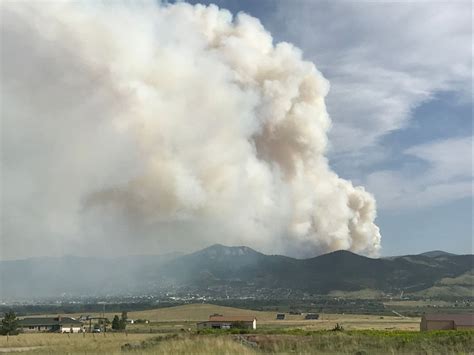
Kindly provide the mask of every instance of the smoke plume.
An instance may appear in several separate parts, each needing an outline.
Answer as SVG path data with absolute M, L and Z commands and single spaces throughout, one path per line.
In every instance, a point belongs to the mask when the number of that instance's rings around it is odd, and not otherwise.
M 15 2 L 2 2 L 2 89 L 2 252 L 4 257 L 62 253 L 154 253 L 172 250 L 189 250 L 215 243 L 250 246 L 265 252 L 305 256 L 341 249 L 375 255 L 380 247 L 380 232 L 374 222 L 376 211 L 374 198 L 361 187 L 356 187 L 330 170 L 326 156 L 327 134 L 331 124 L 324 101 L 330 85 L 312 63 L 303 60 L 301 51 L 288 43 L 275 44 L 257 19 L 242 13 L 236 16 L 217 7 L 185 4 L 159 5 L 149 2 L 130 4 L 114 3 Z

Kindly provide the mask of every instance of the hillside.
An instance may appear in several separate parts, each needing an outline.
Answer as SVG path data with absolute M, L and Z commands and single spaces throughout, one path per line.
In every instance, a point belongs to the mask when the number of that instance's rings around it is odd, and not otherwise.
M 417 291 L 431 287 L 442 278 L 458 276 L 472 269 L 474 257 L 470 255 L 452 255 L 442 254 L 435 256 L 414 255 L 397 257 L 390 259 L 374 259 L 362 256 L 346 251 L 338 251 L 312 258 L 302 260 L 279 256 L 262 254 L 245 247 L 237 247 L 229 248 L 217 245 L 199 252 L 177 258 L 164 266 L 160 273 L 162 277 L 172 279 L 181 284 L 208 287 L 232 283 L 246 285 L 251 284 L 266 288 L 284 288 L 295 289 L 313 293 L 325 294 L 333 290 L 355 291 L 363 289 L 375 289 L 389 292 L 403 290 Z
M 472 272 L 468 272 L 457 277 L 450 277 L 444 278 L 436 282 L 433 286 L 426 289 L 420 291 L 416 293 L 418 296 L 425 297 L 433 298 L 440 297 L 448 297 L 454 294 L 467 298 L 474 297 L 474 275 Z
M 410 292 L 433 297 L 440 288 L 444 290 L 443 295 L 465 296 L 471 285 L 466 286 L 466 282 L 472 282 L 472 278 L 461 276 L 473 271 L 474 255 L 456 255 L 437 251 L 424 254 L 375 259 L 362 256 L 346 251 L 338 251 L 308 259 L 297 259 L 276 255 L 265 255 L 247 247 L 228 247 L 221 245 L 215 245 L 187 255 L 139 256 L 106 259 L 73 257 L 32 259 L 0 262 L 0 299 L 19 299 L 33 296 L 39 298 L 44 297 L 140 294 L 182 290 L 183 293 L 205 294 L 209 297 L 234 297 L 239 298 L 264 294 L 268 297 L 273 298 L 293 293 L 327 294 L 339 291 L 358 293 L 362 292 L 389 293 Z

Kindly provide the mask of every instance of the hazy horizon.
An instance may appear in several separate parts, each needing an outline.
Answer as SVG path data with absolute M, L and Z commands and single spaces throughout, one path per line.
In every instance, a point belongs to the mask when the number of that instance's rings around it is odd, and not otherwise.
M 65 258 L 69 257 L 92 258 L 102 258 L 109 259 L 133 257 L 176 256 L 180 256 L 192 254 L 212 247 L 219 246 L 227 248 L 239 248 L 244 247 L 248 248 L 250 247 L 243 245 L 224 245 L 219 243 L 215 243 L 201 248 L 189 250 L 177 250 L 160 253 L 122 254 L 124 255 L 105 255 L 95 254 L 82 255 L 74 254 L 52 255 L 39 255 L 23 258 L 2 258 L 0 261 L 6 261 L 25 260 L 39 258 Z M 447 250 L 432 249 L 428 250 L 415 251 L 398 254 L 384 255 L 383 253 L 375 258 L 383 258 L 410 255 L 418 255 L 430 252 L 443 252 L 455 255 L 473 255 L 473 252 L 459 253 Z M 300 258 L 302 257 L 294 257 L 297 259 L 305 259 L 312 258 L 334 252 L 341 251 L 345 251 L 344 248 L 326 253 Z M 249 248 L 255 251 L 267 255 L 280 255 L 287 256 L 283 254 L 268 254 L 254 248 Z

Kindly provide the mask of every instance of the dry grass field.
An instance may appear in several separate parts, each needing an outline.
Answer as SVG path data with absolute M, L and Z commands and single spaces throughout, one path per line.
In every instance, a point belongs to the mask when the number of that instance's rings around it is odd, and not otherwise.
M 189 304 L 180 306 L 155 309 L 151 310 L 132 312 L 128 312 L 129 318 L 138 319 L 147 319 L 151 321 L 167 322 L 172 321 L 202 321 L 208 319 L 209 315 L 217 313 L 229 316 L 240 315 L 255 316 L 260 320 L 269 320 L 276 317 L 274 312 L 263 312 L 215 305 L 209 304 Z
M 58 334 L 52 337 L 42 334 L 33 335 L 31 334 L 26 334 L 17 337 L 15 344 L 0 345 L 0 354 L 61 354 L 59 355 L 71 354 L 185 354 L 255 354 L 256 351 L 234 340 L 230 337 L 213 337 L 205 336 L 197 338 L 187 338 L 164 341 L 151 347 L 144 348 L 140 348 L 133 350 L 122 350 L 123 344 L 142 344 L 138 340 L 146 336 L 132 337 L 109 336 L 98 339 L 83 338 L 81 335 L 77 335 L 68 337 Z
M 383 329 L 387 327 L 404 330 L 418 330 L 419 326 L 420 318 L 404 318 L 393 316 L 384 317 L 369 315 L 320 314 L 321 320 L 304 320 L 304 315 L 291 315 L 286 312 L 284 321 L 276 320 L 276 316 L 277 312 L 265 312 L 234 308 L 208 304 L 191 304 L 187 305 L 143 311 L 133 312 L 128 312 L 129 318 L 136 319 L 146 319 L 156 322 L 202 321 L 208 319 L 209 315 L 216 313 L 228 316 L 241 315 L 256 316 L 259 325 L 276 325 L 280 324 L 287 325 L 296 325 L 317 327 L 319 330 L 338 322 L 343 323 L 354 329 Z
M 448 331 L 432 332 L 388 331 L 345 331 L 341 332 L 325 331 L 306 332 L 288 329 L 279 333 L 238 335 L 225 332 L 210 334 L 176 334 L 171 336 L 139 334 L 132 335 L 118 334 L 96 335 L 88 334 L 84 336 L 80 334 L 69 335 L 63 334 L 27 334 L 11 337 L 6 342 L 6 337 L 0 338 L 0 353 L 43 354 L 231 354 L 285 354 L 289 353 L 306 354 L 314 353 L 321 354 L 425 354 L 470 354 L 474 351 L 473 332 L 464 331 L 452 332 Z
M 190 304 L 178 306 L 153 309 L 149 310 L 128 312 L 128 317 L 131 319 L 146 319 L 155 322 L 177 322 L 190 321 L 194 322 L 206 320 L 210 314 L 216 313 L 230 315 L 255 315 L 258 319 L 265 320 L 270 320 L 275 318 L 275 312 L 263 312 L 222 306 L 209 304 Z M 111 319 L 112 319 L 115 314 L 120 314 L 120 312 L 106 312 L 105 313 L 99 312 L 85 313 L 93 316 L 102 316 L 102 314 Z M 73 317 L 78 317 L 84 313 L 72 313 L 67 315 Z M 40 317 L 51 316 L 56 314 L 45 314 L 37 316 Z
M 419 330 L 420 317 L 407 317 L 403 318 L 395 316 L 386 316 L 343 314 L 320 314 L 320 320 L 304 320 L 304 315 L 294 315 L 286 314 L 285 320 L 276 320 L 276 316 L 277 312 L 265 312 L 221 306 L 209 304 L 190 304 L 181 306 L 153 309 L 149 310 L 132 312 L 128 312 L 129 319 L 145 319 L 151 321 L 148 325 L 144 324 L 137 326 L 132 326 L 131 329 L 144 328 L 153 328 L 158 322 L 160 326 L 167 326 L 171 328 L 185 328 L 194 327 L 196 322 L 207 320 L 210 315 L 215 313 L 230 316 L 240 315 L 251 316 L 255 316 L 258 321 L 258 327 L 283 327 L 294 326 L 316 330 L 317 329 L 330 329 L 337 323 L 343 324 L 348 329 L 354 330 L 358 329 L 403 330 Z M 105 316 L 111 319 L 120 312 L 112 313 L 105 312 Z M 69 316 L 78 317 L 81 314 L 73 314 Z M 103 313 L 90 313 L 94 315 L 100 315 Z
M 128 342 L 139 342 L 150 338 L 152 335 L 146 334 L 107 333 L 105 337 L 103 334 L 71 334 L 45 333 L 39 333 L 37 334 L 22 334 L 15 336 L 0 336 L 0 353 L 9 353 L 14 352 L 63 354 L 74 353 L 88 353 L 117 354 L 121 353 L 121 346 Z
M 150 319 L 150 324 L 136 324 L 127 326 L 127 333 L 85 334 L 57 334 L 53 333 L 31 334 L 21 334 L 17 336 L 0 337 L 0 353 L 45 354 L 218 354 L 293 353 L 350 354 L 381 354 L 415 353 L 426 354 L 465 354 L 474 352 L 474 332 L 447 331 L 443 332 L 419 332 L 419 318 L 384 317 L 367 315 L 321 314 L 322 320 L 303 320 L 303 315 L 288 315 L 285 321 L 276 320 L 276 312 L 262 312 L 204 304 L 188 305 L 128 313 L 130 319 Z M 204 320 L 214 313 L 229 315 L 255 315 L 258 319 L 257 330 L 241 334 L 231 331 L 211 331 L 197 332 L 195 325 L 197 321 Z M 344 327 L 344 331 L 331 331 L 337 322 Z M 108 318 L 112 318 L 113 313 L 107 313 Z

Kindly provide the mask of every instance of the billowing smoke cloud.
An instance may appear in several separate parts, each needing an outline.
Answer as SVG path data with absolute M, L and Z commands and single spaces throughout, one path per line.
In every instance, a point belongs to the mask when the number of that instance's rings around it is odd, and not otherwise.
M 289 43 L 273 44 L 271 36 L 256 19 L 244 14 L 233 17 L 229 12 L 216 7 L 184 4 L 161 6 L 152 3 L 100 5 L 88 3 L 34 2 L 2 2 L 2 257 L 64 253 L 155 253 L 170 250 L 189 250 L 215 243 L 252 246 L 266 252 L 306 256 L 339 249 L 376 254 L 380 247 L 380 232 L 374 221 L 376 213 L 374 198 L 362 188 L 340 178 L 329 168 L 325 153 L 330 122 L 324 100 L 330 86 L 311 62 L 303 61 L 301 52 Z

